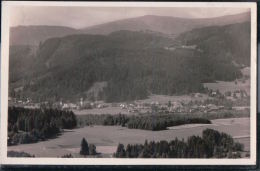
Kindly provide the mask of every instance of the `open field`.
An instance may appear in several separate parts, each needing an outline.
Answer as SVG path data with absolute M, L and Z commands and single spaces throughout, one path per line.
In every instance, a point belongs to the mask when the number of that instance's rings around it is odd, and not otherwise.
M 234 81 L 230 82 L 222 81 L 218 81 L 215 83 L 204 83 L 204 87 L 206 87 L 210 89 L 215 90 L 215 91 L 218 90 L 222 93 L 224 93 L 228 91 L 233 92 L 237 90 L 244 90 L 248 93 L 246 94 L 250 94 L 250 80 L 246 80 L 245 83 L 240 82 L 239 80 L 237 84 L 236 85 Z
M 244 82 L 241 80 L 237 80 L 237 85 L 234 80 L 229 82 L 227 81 L 218 81 L 215 83 L 204 83 L 204 87 L 206 87 L 213 90 L 218 90 L 222 93 L 224 93 L 228 91 L 233 92 L 237 90 L 245 90 L 247 94 L 250 94 L 250 78 L 249 80 L 248 78 L 244 80 Z M 250 67 L 246 67 L 242 69 L 241 70 L 241 71 L 244 77 L 249 77 L 250 75 Z
M 73 110 L 73 112 L 77 115 L 95 114 L 112 114 L 110 115 L 116 114 L 120 114 L 118 113 L 125 114 L 130 114 L 126 109 L 122 109 L 119 107 L 112 107 L 111 106 L 104 108 L 100 109 L 96 108 L 94 109 L 78 110 Z
M 169 101 L 174 102 L 180 102 L 187 103 L 191 101 L 191 100 L 196 101 L 196 100 L 199 101 L 203 101 L 209 98 L 209 96 L 205 94 L 200 94 L 200 98 L 198 95 L 198 97 L 194 97 L 190 95 L 171 96 L 165 95 L 153 95 L 149 96 L 149 98 L 142 100 L 138 100 L 135 102 L 139 103 L 137 102 L 141 103 L 145 103 L 158 102 L 162 104 L 168 103 Z
M 14 151 L 23 151 L 28 153 L 33 154 L 37 157 L 55 157 L 64 155 L 69 153 L 77 155 L 79 152 L 80 143 L 82 138 L 85 137 L 88 142 L 97 145 L 97 151 L 103 154 L 104 157 L 110 157 L 117 147 L 118 143 L 129 144 L 134 144 L 143 143 L 146 139 L 150 141 L 152 140 L 156 141 L 165 140 L 169 141 L 175 139 L 175 137 L 180 139 L 184 138 L 185 139 L 190 136 L 195 135 L 201 135 L 202 131 L 207 128 L 210 128 L 230 134 L 234 137 L 236 141 L 243 143 L 247 152 L 249 150 L 250 128 L 250 118 L 230 118 L 228 119 L 222 119 L 212 120 L 212 124 L 201 125 L 177 126 L 173 129 L 170 129 L 162 131 L 152 131 L 133 129 L 128 129 L 124 127 L 116 126 L 96 126 L 80 128 L 72 130 L 67 130 L 58 138 L 32 144 L 25 144 L 13 146 L 9 146 L 7 150 Z

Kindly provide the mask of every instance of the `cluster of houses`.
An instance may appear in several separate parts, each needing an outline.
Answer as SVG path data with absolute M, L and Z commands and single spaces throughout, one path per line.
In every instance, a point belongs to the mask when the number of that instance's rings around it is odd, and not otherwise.
M 174 51 L 177 49 L 183 49 L 196 50 L 200 52 L 202 52 L 202 50 L 201 49 L 196 46 L 198 45 L 182 45 L 178 46 L 174 46 L 164 47 L 165 50 Z
M 75 103 L 70 102 L 66 102 L 60 101 L 60 102 L 55 104 L 55 107 L 58 108 L 65 110 L 77 110 L 92 109 L 96 108 L 101 109 L 109 106 L 104 103 L 100 101 L 99 103 L 99 101 L 93 102 L 87 101 L 83 101 L 83 100 L 82 98 L 79 102 Z
M 226 108 L 223 106 L 218 106 L 214 104 L 208 104 L 206 105 L 194 105 L 190 107 L 189 111 L 190 113 L 197 112 L 198 112 L 206 113 L 215 112 Z
M 9 103 L 14 103 L 18 106 L 22 106 L 26 108 L 39 108 L 43 106 L 52 106 L 50 107 L 58 108 L 64 110 L 74 110 L 95 109 L 102 109 L 108 107 L 119 107 L 123 110 L 125 110 L 130 113 L 150 113 L 154 112 L 167 113 L 183 113 L 204 112 L 210 112 L 220 110 L 224 108 L 224 106 L 217 106 L 213 104 L 203 105 L 188 105 L 178 101 L 165 103 L 164 104 L 160 103 L 157 101 L 153 101 L 149 103 L 116 103 L 108 104 L 101 101 L 92 102 L 88 101 L 83 101 L 82 97 L 79 102 L 75 103 L 69 102 L 64 102 L 62 101 L 51 104 L 48 102 L 37 103 L 33 103 L 31 99 L 27 98 L 26 100 L 18 100 L 14 98 L 9 98 Z
M 245 98 L 243 97 L 248 97 L 248 95 L 246 91 L 244 90 L 239 89 L 241 90 L 237 90 L 230 92 L 232 91 L 227 91 L 224 93 L 223 94 L 218 91 L 212 90 L 211 89 L 208 93 L 208 95 L 211 97 L 215 97 L 219 98 L 221 97 L 226 98 L 231 100 Z
M 132 103 L 128 104 L 126 103 L 122 103 L 118 106 L 120 106 L 122 110 L 126 110 L 130 113 L 151 113 L 155 112 L 162 113 L 189 113 L 200 112 L 204 113 L 213 112 L 224 109 L 226 107 L 222 106 L 218 106 L 214 104 L 200 105 L 190 105 L 182 103 L 183 102 L 170 102 L 163 104 L 158 103 L 160 102 L 142 103 Z
M 248 96 L 248 95 L 246 91 L 244 90 L 237 90 L 233 92 L 232 92 L 230 96 L 236 99 L 239 98 L 249 97 Z
M 20 99 L 9 97 L 8 98 L 8 104 L 11 106 L 16 105 L 14 106 L 19 106 L 27 108 L 40 108 L 41 104 L 42 103 L 33 103 L 31 99 L 30 98 Z

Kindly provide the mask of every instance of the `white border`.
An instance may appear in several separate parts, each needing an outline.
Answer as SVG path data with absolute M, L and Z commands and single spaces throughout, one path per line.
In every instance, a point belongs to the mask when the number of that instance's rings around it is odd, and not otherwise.
M 257 62 L 256 51 L 257 47 L 256 34 L 256 3 L 252 2 L 48 2 L 10 1 L 11 2 L 5 1 L 2 4 L 2 34 L 1 69 L 1 132 L 0 136 L 1 140 L 0 149 L 0 164 L 11 164 L 46 165 L 256 165 L 256 125 L 257 93 L 257 89 L 256 85 L 257 81 Z M 7 134 L 8 85 L 9 57 L 9 7 L 14 5 L 47 6 L 74 6 L 97 7 L 204 7 L 208 8 L 213 7 L 244 8 L 251 8 L 251 88 L 250 93 L 251 97 L 250 116 L 250 158 L 246 159 L 139 159 L 105 158 L 13 158 L 7 157 Z

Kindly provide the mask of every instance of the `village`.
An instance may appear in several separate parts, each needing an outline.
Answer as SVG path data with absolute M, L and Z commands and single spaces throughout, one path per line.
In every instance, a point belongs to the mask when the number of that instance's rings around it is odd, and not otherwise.
M 249 97 L 245 90 L 238 90 L 231 92 L 220 93 L 219 91 L 209 90 L 208 89 L 207 94 L 197 93 L 193 93 L 189 94 L 190 100 L 166 100 L 162 101 L 152 100 L 138 100 L 130 102 L 106 103 L 104 101 L 98 100 L 91 101 L 87 99 L 80 98 L 78 102 L 62 101 L 51 103 L 47 101 L 39 103 L 33 102 L 30 98 L 20 99 L 13 98 L 9 97 L 9 106 L 17 106 L 27 108 L 55 108 L 65 110 L 71 110 L 76 113 L 85 114 L 143 114 L 156 113 L 205 113 L 216 112 L 222 110 L 242 110 L 249 109 L 249 105 L 242 102 L 246 102 Z

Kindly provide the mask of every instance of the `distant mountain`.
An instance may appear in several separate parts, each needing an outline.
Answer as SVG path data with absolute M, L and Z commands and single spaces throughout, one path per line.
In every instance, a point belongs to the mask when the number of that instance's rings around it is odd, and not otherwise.
M 133 31 L 124 30 L 113 32 L 107 35 L 71 35 L 60 38 L 51 38 L 42 43 L 37 51 L 34 58 L 29 58 L 33 61 L 24 74 L 23 79 L 18 80 L 15 73 L 15 65 L 10 65 L 10 72 L 14 74 L 10 76 L 10 80 L 16 80 L 12 84 L 14 88 L 9 91 L 13 96 L 26 97 L 30 97 L 37 101 L 50 100 L 56 101 L 60 99 L 77 100 L 81 97 L 91 98 L 85 94 L 97 83 L 103 82 L 105 86 L 104 91 L 99 94 L 99 98 L 110 102 L 132 100 L 146 98 L 150 93 L 171 95 L 176 94 L 185 94 L 193 92 L 204 92 L 202 82 L 213 82 L 217 80 L 229 81 L 241 77 L 240 65 L 234 65 L 235 62 L 245 66 L 250 59 L 250 30 L 250 22 L 241 23 L 222 26 L 213 26 L 196 29 L 181 34 L 174 40 L 153 32 Z M 23 92 L 14 91 L 15 87 L 23 87 Z M 10 56 L 10 58 L 21 59 L 14 56 Z M 25 49 L 23 53 L 29 53 Z M 12 53 L 15 55 L 22 55 L 17 53 Z
M 195 28 L 199 28 L 208 26 L 219 25 L 219 26 L 224 25 L 236 23 L 241 23 L 246 21 L 250 21 L 250 13 L 240 13 L 242 14 L 230 15 L 221 17 L 197 19 L 198 18 L 180 18 L 176 17 L 160 16 L 148 15 L 140 17 L 120 20 L 103 24 L 98 25 L 86 28 L 81 30 L 82 33 L 93 34 L 108 34 L 115 31 L 122 30 L 138 31 L 143 30 L 150 30 L 167 34 L 172 34 L 177 35 L 183 32 L 189 31 Z
M 216 25 L 224 25 L 244 22 L 246 21 L 250 21 L 250 13 L 241 13 L 243 14 L 232 15 L 214 18 L 199 19 L 193 18 L 183 18 L 163 16 L 158 16 L 148 15 L 140 17 L 120 20 L 115 21 L 93 26 L 82 29 L 77 30 L 72 28 L 59 26 L 25 26 L 11 27 L 10 32 L 10 45 L 39 45 L 39 43 L 44 41 L 52 37 L 62 37 L 67 35 L 78 34 L 103 34 L 103 35 L 122 30 L 137 31 L 151 31 L 169 35 L 170 33 L 172 37 L 176 37 L 179 34 L 197 28 Z
M 42 26 L 38 25 L 40 26 L 23 26 L 11 27 L 10 30 L 10 45 L 32 45 L 36 46 L 40 44 L 39 43 L 44 41 L 49 38 L 54 37 L 62 37 L 70 34 L 74 34 L 77 33 L 77 30 L 72 28 L 60 26 Z

